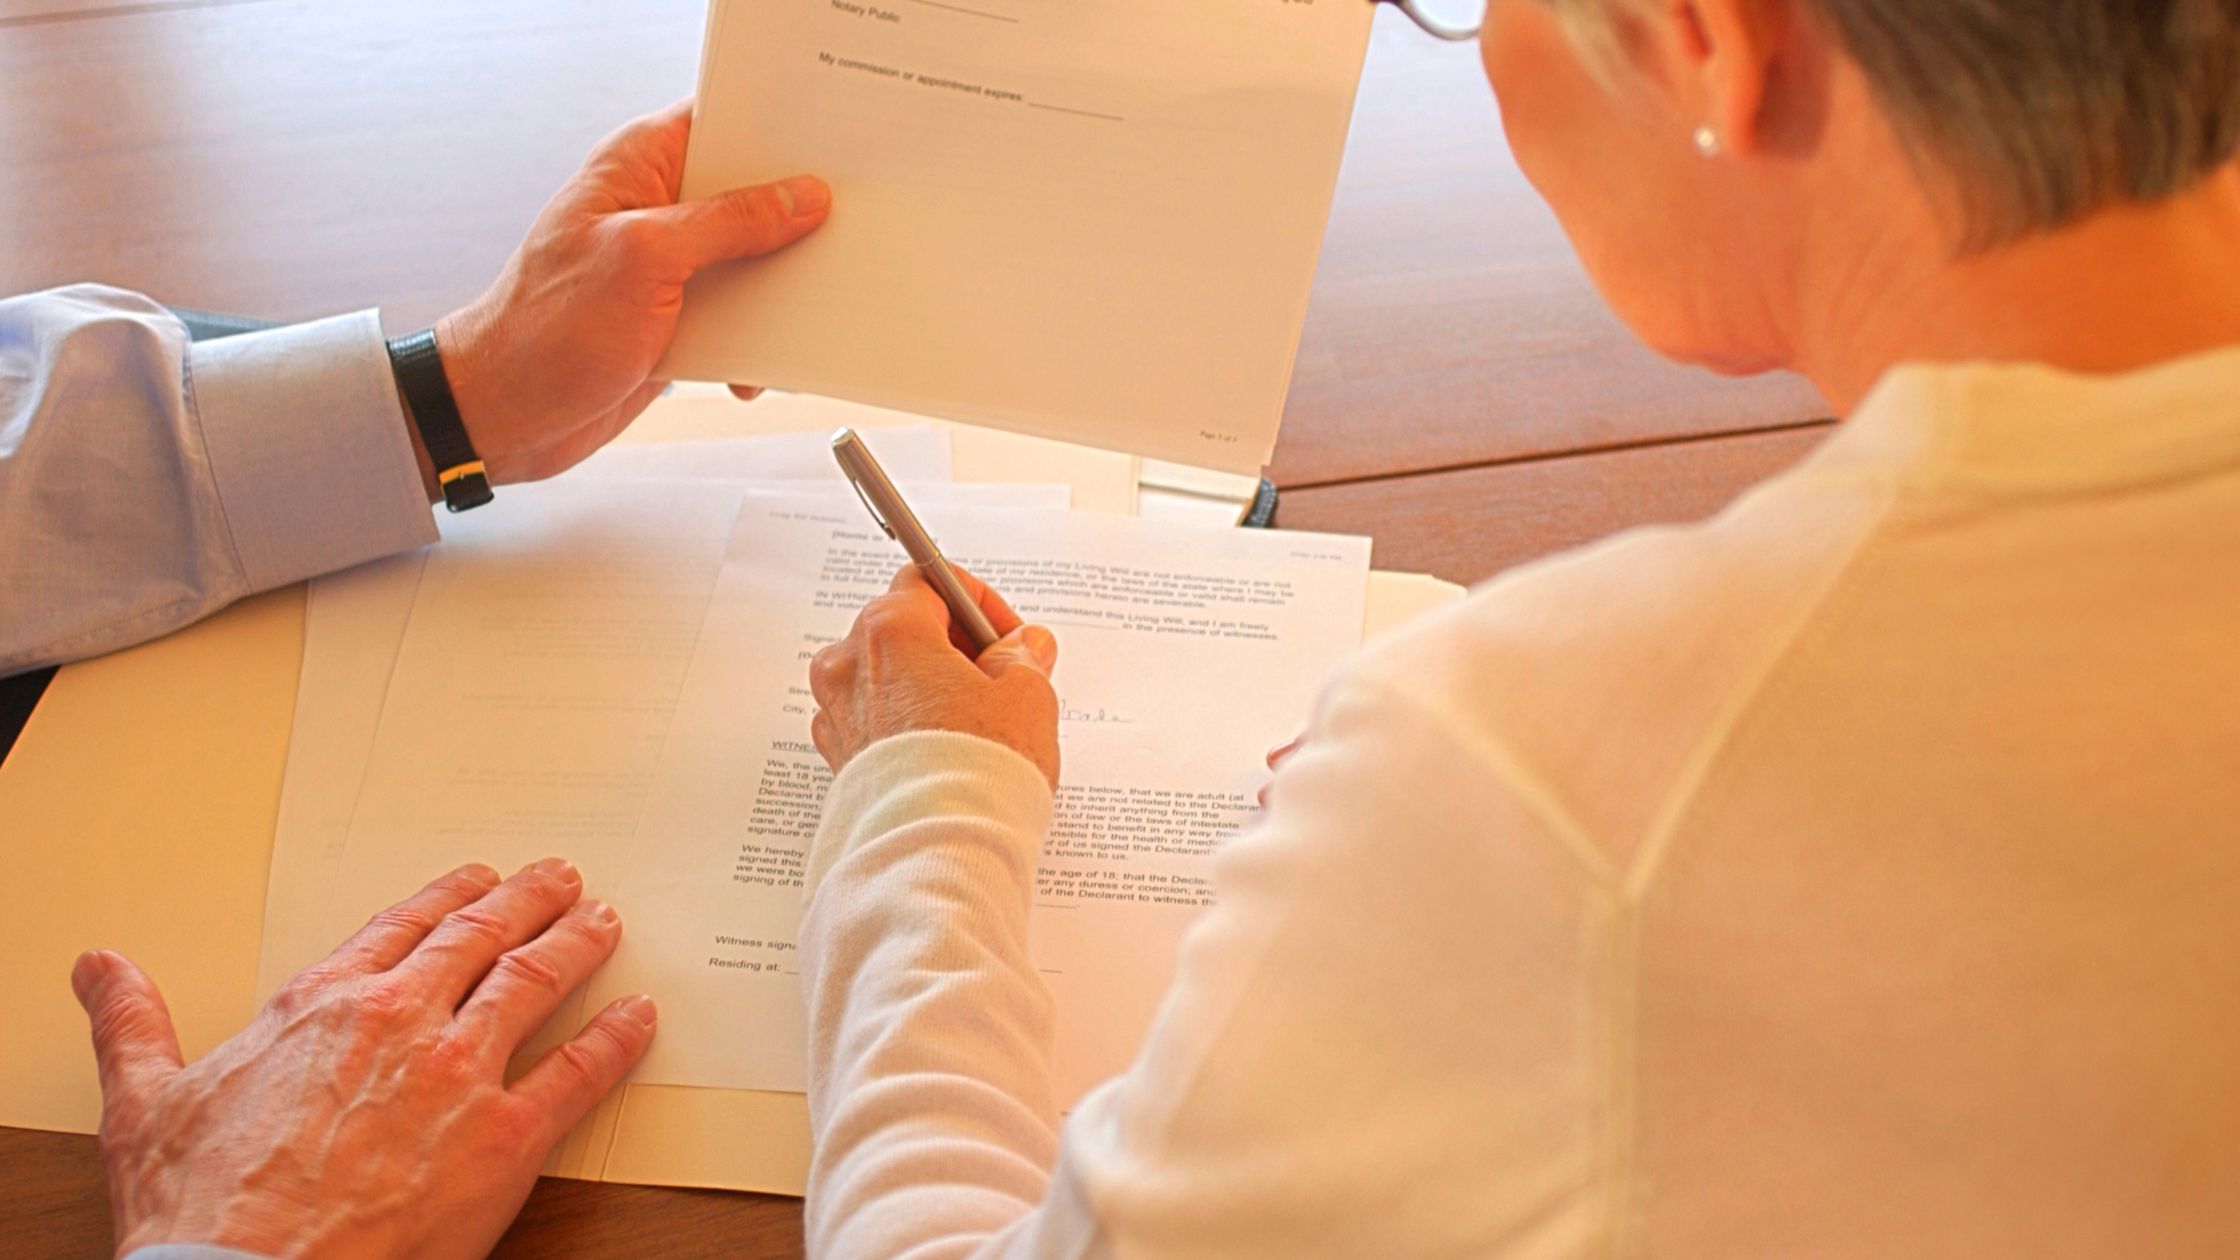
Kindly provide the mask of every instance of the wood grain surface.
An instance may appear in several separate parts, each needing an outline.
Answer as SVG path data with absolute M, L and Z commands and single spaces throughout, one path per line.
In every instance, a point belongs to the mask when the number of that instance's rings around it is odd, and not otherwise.
M 545 1179 L 493 1255 L 500 1260 L 571 1260 L 594 1257 L 661 1257 L 673 1260 L 775 1260 L 803 1255 L 799 1201 L 759 1195 L 674 1190 Z M 98 1260 L 113 1253 L 103 1168 L 94 1138 L 0 1128 L 0 1255 L 12 1260 Z
M 269 0 L 0 0 L 0 27 L 50 24 L 96 18 L 203 6 L 269 2 Z
M 1277 524 L 1283 528 L 1350 533 L 1360 520 L 1376 520 L 1374 563 L 1380 568 L 1429 573 L 1470 585 L 1522 564 L 1645 525 L 1689 523 L 1712 516 L 1752 485 L 1797 463 L 1833 430 L 1829 423 L 1814 423 L 1747 435 L 1628 448 L 1608 452 L 1368 481 L 1289 492 L 1279 502 Z
M 599 138 L 627 119 L 691 93 L 704 8 L 700 0 L 510 0 L 266 0 L 260 3 L 195 6 L 0 29 L 0 79 L 12 103 L 0 116 L 0 291 L 17 292 L 91 279 L 138 290 L 173 304 L 290 320 L 379 305 L 392 332 L 410 331 L 465 303 L 490 282 L 541 206 Z
M 1597 297 L 1555 219 L 1515 167 L 1474 47 L 1438 44 L 1388 6 L 1378 19 L 1272 475 L 1284 487 L 1771 426 L 1825 416 L 1828 408 L 1811 386 L 1789 375 L 1741 382 L 1667 364 L 1639 343 Z
M 0 28 L 0 79 L 12 103 L 0 118 L 0 293 L 99 279 L 175 304 L 289 320 L 378 305 L 395 333 L 424 325 L 473 297 L 493 276 L 545 199 L 613 125 L 692 91 L 703 12 L 702 0 L 261 0 L 171 7 L 124 7 L 107 17 Z M 1553 218 L 1514 166 L 1473 49 L 1437 44 L 1388 11 L 1379 16 L 1273 473 L 1280 485 L 1299 486 L 1610 445 L 1760 428 L 1825 414 L 1817 395 L 1792 377 L 1736 382 L 1664 363 L 1635 341 L 1596 297 Z M 20 8 L 54 0 L 0 0 Z
M 393 333 L 423 326 L 472 297 L 489 281 L 546 198 L 613 125 L 691 92 L 704 0 L 0 0 L 0 295 L 83 281 L 111 282 L 180 305 L 288 320 L 378 305 Z M 1379 564 L 1469 581 L 1636 524 L 1700 518 L 1803 454 L 1822 434 L 1823 403 L 1794 377 L 1735 382 L 1665 364 L 1632 339 L 1595 295 L 1555 222 L 1513 165 L 1472 50 L 1434 44 L 1390 11 L 1380 14 L 1272 475 L 1285 487 L 1281 524 L 1374 535 Z M 799 1256 L 800 1205 L 766 1197 L 544 1181 L 498 1256 Z M 102 1172 L 92 1139 L 0 1129 L 0 1255 L 16 1260 L 105 1256 L 110 1248 Z

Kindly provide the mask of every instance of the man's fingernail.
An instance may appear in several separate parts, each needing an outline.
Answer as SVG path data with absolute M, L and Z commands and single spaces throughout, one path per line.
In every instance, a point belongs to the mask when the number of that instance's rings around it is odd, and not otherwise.
M 619 915 L 610 905 L 602 901 L 590 900 L 578 905 L 578 912 L 598 923 L 610 926 L 619 923 Z
M 831 199 L 828 187 L 819 179 L 809 176 L 796 176 L 776 184 L 776 191 L 789 216 L 798 218 L 816 214 L 828 208 Z
M 502 875 L 492 867 L 481 863 L 470 863 L 459 868 L 453 873 L 456 877 L 468 880 L 485 888 L 494 887 L 502 881 Z
M 629 1018 L 647 1028 L 651 1028 L 656 1024 L 657 1014 L 655 1005 L 649 996 L 635 995 L 624 999 L 618 1004 L 620 1011 Z
M 1028 648 L 1046 672 L 1053 668 L 1056 660 L 1057 646 L 1054 636 L 1046 629 L 1037 625 L 1028 625 L 1023 632 L 1023 638 Z
M 581 882 L 581 877 L 576 867 L 565 859 L 554 857 L 541 860 L 529 868 L 537 872 L 553 876 L 567 884 L 577 884 Z
M 81 954 L 75 961 L 71 975 L 71 981 L 74 992 L 83 1003 L 93 988 L 109 970 L 110 962 L 105 951 L 93 950 Z

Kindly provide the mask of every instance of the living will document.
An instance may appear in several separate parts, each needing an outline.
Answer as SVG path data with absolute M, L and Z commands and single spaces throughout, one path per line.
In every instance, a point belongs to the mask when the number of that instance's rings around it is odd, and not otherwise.
M 1321 683 L 1360 641 L 1370 550 L 1366 539 L 1171 525 L 1095 515 L 926 506 L 922 512 L 949 556 L 1001 590 L 1021 615 L 1056 632 L 1064 781 L 1039 870 L 1032 930 L 1037 963 L 1060 1011 L 1055 1067 L 1064 1104 L 1128 1063 L 1170 978 L 1181 933 L 1211 899 L 1211 854 L 1255 809 L 1267 751 L 1295 736 Z M 804 1089 L 806 1032 L 795 945 L 809 846 L 831 778 L 809 738 L 808 659 L 848 631 L 859 608 L 885 590 L 904 555 L 853 505 L 765 498 L 744 504 L 696 646 L 613 900 L 631 926 L 617 955 L 592 982 L 590 1004 L 642 990 L 662 1001 L 663 1031 L 633 1081 L 768 1090 Z
M 325 912 L 334 869 L 341 859 L 400 645 L 405 636 L 429 549 L 373 562 L 310 582 L 305 611 L 304 655 L 269 874 L 256 994 L 266 999 L 291 975 L 323 957 L 341 937 L 329 935 Z M 695 487 L 661 523 L 677 533 L 662 548 L 703 555 L 708 586 L 719 567 L 737 494 L 756 482 L 828 487 L 845 496 L 821 432 L 651 446 L 609 446 L 563 480 L 522 487 L 515 495 L 522 510 L 496 515 L 469 513 L 445 522 L 443 550 L 452 560 L 505 572 L 526 560 L 554 552 L 568 533 L 599 529 L 611 503 L 653 497 L 622 486 L 592 484 L 599 480 L 731 480 L 731 490 Z M 901 478 L 918 486 L 952 480 L 949 443 L 930 426 L 881 430 L 880 443 Z M 548 689 L 568 686 L 564 673 L 541 675 Z M 693 500 L 713 495 L 712 510 L 694 511 Z M 695 522 L 713 522 L 713 529 L 695 533 Z
M 1258 473 L 1273 449 L 1376 6 L 1359 0 L 712 0 L 682 194 L 694 198 L 806 171 L 832 185 L 835 209 L 823 230 L 776 256 L 710 269 L 688 285 L 680 328 L 661 373 L 680 380 L 744 380 L 1232 472 Z
M 393 666 L 371 731 L 362 727 L 363 708 L 323 727 L 338 741 L 356 733 L 355 775 L 329 773 L 320 813 L 307 819 L 314 848 L 329 851 L 289 883 L 322 900 L 316 916 L 292 916 L 266 933 L 267 971 L 282 975 L 317 958 L 376 912 L 450 867 L 475 859 L 508 871 L 552 853 L 574 859 L 591 889 L 610 888 L 635 855 L 630 845 L 742 502 L 767 492 L 852 507 L 847 491 L 731 482 L 604 480 L 586 477 L 516 488 L 500 531 L 430 550 L 417 573 L 399 574 L 409 612 L 389 630 Z M 1063 503 L 1060 488 L 929 485 L 911 492 L 936 503 L 962 496 L 1001 502 Z M 579 1021 L 573 1003 L 556 1015 L 549 1032 L 565 1036 Z M 390 591 L 359 591 L 359 611 L 377 612 Z M 362 649 L 379 642 L 383 628 L 369 624 Z

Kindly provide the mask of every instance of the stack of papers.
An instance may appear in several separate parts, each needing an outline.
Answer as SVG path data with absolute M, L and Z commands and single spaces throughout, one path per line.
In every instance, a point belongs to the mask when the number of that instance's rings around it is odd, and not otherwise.
M 831 468 L 824 435 L 841 423 L 862 429 L 949 552 L 1058 634 L 1065 780 L 1036 890 L 1035 951 L 1058 1003 L 1061 1100 L 1127 1064 L 1169 979 L 1179 935 L 1208 901 L 1211 852 L 1251 815 L 1266 752 L 1297 733 L 1316 690 L 1365 632 L 1458 596 L 1443 582 L 1370 573 L 1366 540 L 1221 528 L 1272 451 L 1374 6 L 1172 0 L 776 5 L 713 0 L 686 196 L 816 170 L 836 188 L 832 221 L 797 247 L 696 278 L 663 375 L 801 390 L 744 408 L 717 393 L 682 391 L 655 406 L 615 448 L 553 483 L 506 489 L 497 508 L 447 521 L 445 545 L 249 602 L 167 639 L 64 671 L 0 775 L 0 830 L 36 837 L 18 861 L 24 886 L 61 891 L 22 908 L 0 946 L 0 1124 L 93 1131 L 98 1089 L 66 978 L 72 955 L 97 944 L 132 953 L 164 987 L 190 1057 L 237 1030 L 271 991 L 378 910 L 455 864 L 571 856 L 629 924 L 622 951 L 541 1037 L 532 1054 L 612 993 L 647 990 L 663 1004 L 654 1053 L 555 1153 L 546 1171 L 574 1177 L 799 1193 L 808 1161 L 800 995 L 793 957 L 804 853 L 829 777 L 808 741 L 807 661 L 903 563 Z M 1187 465 L 1139 480 L 1139 456 Z M 741 422 L 802 433 L 741 438 Z M 919 415 L 1005 429 L 930 426 Z
M 524 1052 L 541 1052 L 613 997 L 644 990 L 663 1003 L 663 1033 L 627 1089 L 556 1157 L 551 1172 L 798 1192 L 807 1159 L 803 1007 L 794 952 L 806 852 L 830 777 L 810 742 L 806 664 L 906 562 L 832 472 L 823 433 L 612 450 L 569 477 L 509 492 L 507 512 L 458 521 L 443 546 L 312 584 L 303 671 L 274 851 L 258 977 L 260 999 L 379 909 L 469 859 L 510 869 L 555 852 L 571 857 L 629 925 L 623 950 Z M 1040 877 L 1034 930 L 1038 960 L 1061 1011 L 1056 1063 L 1064 1102 L 1124 1067 L 1154 1013 L 1183 931 L 1209 900 L 1212 851 L 1252 814 L 1267 751 L 1294 735 L 1324 677 L 1361 641 L 1370 548 L 1364 539 L 1213 528 L 1070 510 L 1066 485 L 957 485 L 945 431 L 905 426 L 868 438 L 952 557 L 1002 589 L 1020 613 L 1058 633 L 1065 782 Z M 641 1147 L 683 1167 L 654 1178 L 636 1165 Z M 659 1129 L 634 1123 L 648 1105 L 664 1116 Z
M 799 899 L 795 862 L 824 778 L 806 743 L 805 661 L 902 562 L 831 469 L 826 425 L 859 424 L 952 554 L 988 576 L 1061 637 L 1067 779 L 1038 897 L 1038 959 L 1060 999 L 1066 1096 L 1124 1065 L 1171 970 L 1173 941 L 1203 899 L 1205 852 L 1249 812 L 1265 749 L 1290 737 L 1329 670 L 1362 634 L 1457 597 L 1434 579 L 1367 573 L 1365 542 L 1128 520 L 1125 509 L 1134 461 L 1023 438 L 926 426 L 818 400 L 770 398 L 752 407 L 688 396 L 658 403 L 633 436 L 677 442 L 612 449 L 554 483 L 508 489 L 504 509 L 447 519 L 445 544 L 259 599 L 163 640 L 63 671 L 0 776 L 0 831 L 34 839 L 17 853 L 25 886 L 58 890 L 23 906 L 0 953 L 0 1124 L 92 1132 L 99 1093 L 66 974 L 79 949 L 117 947 L 143 962 L 165 990 L 190 1059 L 234 1033 L 287 974 L 328 952 L 363 916 L 459 861 L 520 864 L 555 851 L 575 858 L 629 922 L 624 949 L 586 996 L 645 989 L 664 1001 L 659 1053 L 555 1151 L 548 1173 L 642 1183 L 799 1192 L 809 1156 L 800 1077 L 800 995 L 786 946 Z M 816 432 L 720 441 L 721 419 L 817 428 Z M 1149 818 L 1159 825 L 1178 853 L 1134 853 Z

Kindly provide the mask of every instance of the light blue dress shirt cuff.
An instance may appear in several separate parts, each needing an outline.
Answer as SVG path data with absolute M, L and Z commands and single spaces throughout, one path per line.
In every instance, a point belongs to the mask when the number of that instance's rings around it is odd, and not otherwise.
M 250 591 L 268 590 L 434 542 L 437 534 L 377 317 L 364 312 L 254 335 L 195 344 L 190 351 L 187 379 L 223 512 Z
M 196 1244 L 163 1244 L 139 1248 L 127 1255 L 124 1260 L 268 1260 L 268 1258 L 227 1248 Z

